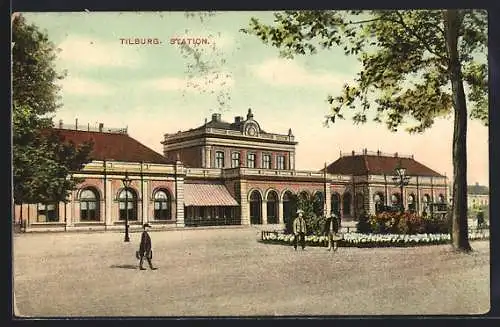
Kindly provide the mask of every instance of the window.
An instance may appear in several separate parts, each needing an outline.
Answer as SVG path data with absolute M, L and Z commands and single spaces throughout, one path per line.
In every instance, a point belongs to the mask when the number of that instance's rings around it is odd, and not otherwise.
M 216 158 L 215 167 L 218 168 L 224 168 L 224 152 L 220 151 L 217 151 L 216 154 Z
M 267 169 L 271 169 L 271 155 L 267 154 L 264 154 L 262 157 L 262 168 Z
M 277 161 L 276 165 L 277 163 L 276 169 L 281 169 L 281 170 L 285 169 L 285 157 L 280 155 L 281 156 L 277 156 Z
M 80 194 L 80 221 L 99 221 L 99 205 L 97 192 L 91 189 L 83 189 Z
M 233 152 L 232 155 L 232 168 L 239 167 L 240 165 L 240 153 L 238 152 Z
M 126 190 L 128 191 L 123 190 L 120 192 L 119 199 L 119 220 L 125 220 L 128 212 L 128 220 L 137 220 L 137 199 L 135 193 L 130 189 Z
M 47 204 L 38 204 L 37 209 L 37 222 L 55 222 L 59 221 L 59 218 L 58 205 L 54 203 L 49 203 Z
M 160 190 L 154 194 L 154 219 L 157 220 L 166 220 L 171 219 L 171 213 L 170 198 L 166 191 Z
M 249 153 L 247 157 L 247 167 L 250 168 L 255 168 L 255 165 L 256 157 L 255 153 Z

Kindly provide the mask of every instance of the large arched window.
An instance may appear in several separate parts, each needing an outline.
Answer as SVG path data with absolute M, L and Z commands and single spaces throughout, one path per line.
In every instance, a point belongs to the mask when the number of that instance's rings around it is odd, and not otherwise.
M 250 220 L 251 224 L 262 224 L 262 198 L 259 192 L 260 191 L 255 190 L 251 193 L 250 198 Z
M 355 203 L 356 211 L 356 215 L 358 215 L 362 213 L 364 209 L 364 194 L 362 193 L 357 193 L 355 197 Z
M 384 211 L 384 206 L 385 204 L 384 197 L 383 193 L 379 192 L 378 192 L 374 195 L 375 213 L 377 214 Z
M 423 198 L 422 199 L 423 210 L 421 211 L 426 214 L 430 213 L 430 210 L 431 198 L 429 194 L 424 194 Z
M 351 214 L 351 209 L 352 197 L 350 193 L 349 192 L 345 192 L 343 196 L 343 215 L 346 216 L 350 216 Z
M 400 193 L 399 195 L 399 193 L 396 193 L 392 194 L 391 198 L 391 202 L 393 207 L 399 207 L 401 203 Z
M 164 190 L 158 190 L 154 195 L 154 220 L 170 220 L 172 216 L 171 213 L 171 198 L 168 191 Z
M 81 191 L 79 200 L 80 202 L 80 221 L 100 221 L 99 202 L 99 196 L 98 192 L 91 188 L 88 188 Z
M 137 197 L 135 191 L 129 188 L 128 191 L 122 190 L 119 195 L 119 220 L 125 220 L 127 216 L 128 211 L 128 220 L 137 220 Z
M 324 208 L 324 197 L 322 192 L 316 192 L 313 197 L 313 210 L 314 212 L 317 217 L 324 216 L 324 212 L 323 214 Z
M 412 192 L 408 197 L 408 208 L 409 212 L 414 213 L 416 212 L 416 197 Z
M 286 191 L 283 195 L 283 216 L 284 222 L 286 226 L 291 226 L 295 213 L 297 210 L 296 196 L 291 192 L 290 191 Z
M 267 222 L 270 224 L 277 224 L 278 222 L 278 194 L 274 191 L 270 191 L 267 196 Z
M 340 194 L 338 193 L 333 193 L 331 196 L 331 209 L 335 214 L 340 215 Z

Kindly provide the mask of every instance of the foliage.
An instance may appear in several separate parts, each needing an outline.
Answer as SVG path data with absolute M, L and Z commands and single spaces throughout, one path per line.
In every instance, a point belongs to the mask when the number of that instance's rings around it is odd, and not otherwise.
M 429 234 L 450 233 L 450 228 L 449 219 L 429 216 L 423 217 L 414 213 L 406 212 L 403 213 L 399 212 L 383 212 L 379 214 L 366 217 L 365 221 L 360 229 L 360 223 L 358 223 L 358 232 L 366 234 L 396 234 L 409 235 L 426 233 Z
M 39 31 L 36 26 L 27 24 L 23 16 L 17 15 L 13 20 L 12 38 L 14 43 L 12 50 L 13 83 L 12 88 L 13 165 L 14 198 L 15 204 L 60 201 L 65 201 L 68 193 L 80 180 L 71 178 L 70 173 L 81 169 L 82 165 L 88 162 L 92 144 L 88 143 L 77 146 L 66 142 L 51 130 L 52 124 L 51 119 L 46 115 L 53 112 L 60 106 L 58 93 L 59 89 L 56 82 L 64 76 L 56 73 L 54 61 L 56 57 L 56 48 L 48 39 L 47 35 Z
M 318 202 L 319 202 L 318 198 L 311 198 L 303 194 L 298 195 L 294 195 L 294 200 L 297 204 L 297 209 L 303 210 L 303 216 L 306 222 L 307 235 L 322 235 L 324 231 L 325 221 L 326 223 L 326 218 L 320 215 L 319 217 L 316 213 L 319 205 Z
M 450 233 L 430 234 L 414 234 L 410 235 L 406 234 L 374 234 L 346 233 L 342 240 L 338 241 L 338 247 L 356 247 L 360 248 L 375 247 L 409 247 L 427 245 L 449 244 L 451 240 Z M 293 245 L 294 239 L 294 235 L 290 234 L 282 234 L 274 232 L 263 232 L 261 242 L 269 244 Z M 306 246 L 319 247 L 325 247 L 329 244 L 327 236 L 322 236 L 310 235 L 305 238 L 306 242 Z M 468 240 L 484 240 L 489 238 L 489 233 L 486 229 L 482 231 L 473 231 L 469 232 Z
M 318 48 L 329 49 L 336 47 L 343 49 L 345 54 L 356 56 L 362 67 L 353 83 L 345 84 L 339 95 L 327 97 L 332 107 L 326 121 L 334 123 L 336 119 L 343 119 L 346 111 L 351 112 L 354 123 L 366 123 L 371 113 L 373 122 L 384 122 L 390 130 L 395 131 L 402 125 L 407 125 L 406 130 L 412 133 L 420 133 L 432 126 L 436 118 L 454 114 L 453 156 L 454 171 L 453 178 L 453 245 L 462 250 L 471 250 L 467 238 L 467 193 L 466 168 L 467 160 L 466 149 L 467 115 L 488 124 L 487 94 L 488 90 L 488 72 L 486 60 L 487 36 L 487 12 L 483 10 L 384 10 L 364 11 L 360 10 L 342 11 L 288 11 L 275 13 L 274 26 L 266 25 L 253 18 L 243 32 L 255 35 L 264 42 L 280 49 L 280 54 L 291 59 L 295 55 L 315 54 Z M 468 113 L 466 99 L 471 106 Z

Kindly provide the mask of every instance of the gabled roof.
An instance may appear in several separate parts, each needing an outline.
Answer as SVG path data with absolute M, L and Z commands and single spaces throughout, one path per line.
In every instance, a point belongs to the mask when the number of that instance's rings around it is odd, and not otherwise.
M 394 169 L 400 164 L 407 169 L 407 175 L 416 176 L 439 177 L 444 177 L 444 176 L 417 161 L 412 158 L 378 155 L 373 155 L 362 154 L 358 155 L 351 155 L 343 156 L 327 166 L 327 172 L 333 174 L 360 175 L 394 175 Z
M 54 131 L 64 138 L 65 141 L 71 141 L 77 145 L 89 140 L 94 141 L 93 149 L 90 155 L 92 160 L 111 160 L 129 162 L 167 163 L 170 163 L 165 157 L 142 144 L 128 135 L 123 133 L 117 133 L 101 132 L 61 129 L 53 128 Z

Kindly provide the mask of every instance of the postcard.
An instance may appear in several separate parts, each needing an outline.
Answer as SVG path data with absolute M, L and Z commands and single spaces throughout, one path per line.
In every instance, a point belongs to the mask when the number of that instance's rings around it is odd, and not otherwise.
M 371 11 L 341 11 L 87 12 L 44 13 L 24 12 L 12 14 L 13 245 L 13 317 L 21 319 L 49 317 L 256 317 L 376 315 L 480 315 L 490 311 L 487 13 L 479 10 Z

